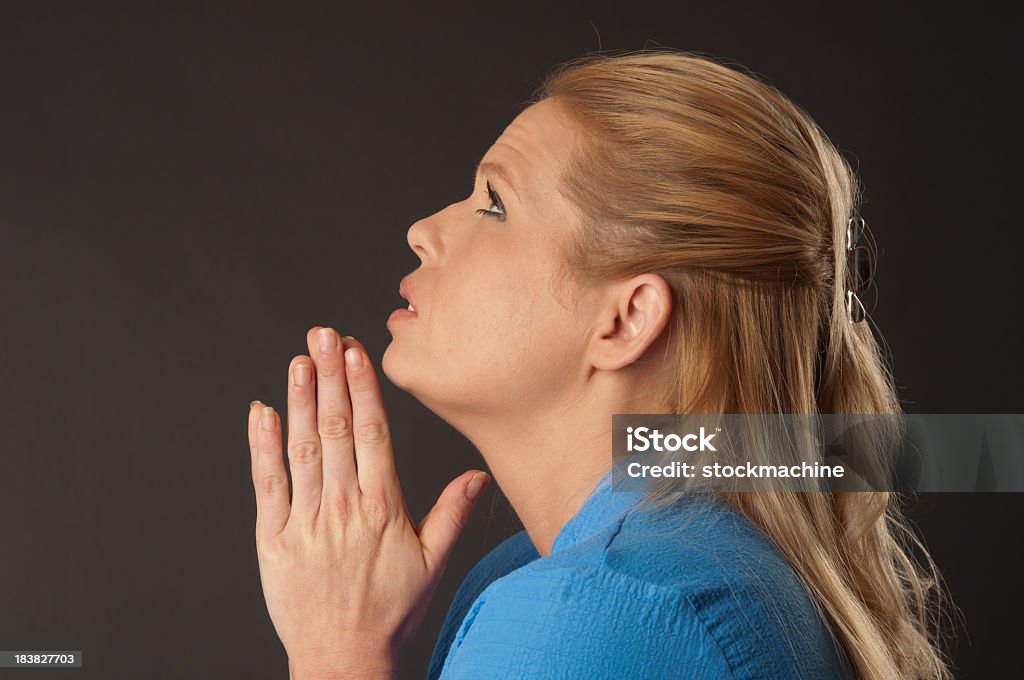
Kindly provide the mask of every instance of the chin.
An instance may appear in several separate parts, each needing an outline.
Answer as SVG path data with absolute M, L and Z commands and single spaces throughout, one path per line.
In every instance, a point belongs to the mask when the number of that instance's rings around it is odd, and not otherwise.
M 418 377 L 417 362 L 408 357 L 406 352 L 393 340 L 385 350 L 381 358 L 381 371 L 393 385 L 407 392 L 413 393 Z
M 405 389 L 402 378 L 402 370 L 401 361 L 396 356 L 395 344 L 393 340 L 384 351 L 381 360 L 381 372 L 395 385 L 400 388 Z
M 393 385 L 412 396 L 429 409 L 440 415 L 445 408 L 442 390 L 440 395 L 437 381 L 425 373 L 423 363 L 408 355 L 393 341 L 385 350 L 381 359 L 381 371 Z

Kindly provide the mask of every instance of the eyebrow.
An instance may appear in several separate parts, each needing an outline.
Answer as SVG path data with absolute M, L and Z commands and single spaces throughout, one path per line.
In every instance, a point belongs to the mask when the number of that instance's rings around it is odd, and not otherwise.
M 478 163 L 473 176 L 474 184 L 477 176 L 482 173 L 487 173 L 495 175 L 503 180 L 504 183 L 511 188 L 517 199 L 519 199 L 520 195 L 515 182 L 512 179 L 511 174 L 503 165 L 490 161 Z

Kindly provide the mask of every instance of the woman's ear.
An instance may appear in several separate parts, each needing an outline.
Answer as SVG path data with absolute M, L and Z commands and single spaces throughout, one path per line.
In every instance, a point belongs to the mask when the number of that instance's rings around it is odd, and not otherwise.
M 599 306 L 589 349 L 592 366 L 604 370 L 615 370 L 634 363 L 659 339 L 669 321 L 673 304 L 672 290 L 665 280 L 657 274 L 647 273 L 613 284 L 608 288 L 604 303 Z

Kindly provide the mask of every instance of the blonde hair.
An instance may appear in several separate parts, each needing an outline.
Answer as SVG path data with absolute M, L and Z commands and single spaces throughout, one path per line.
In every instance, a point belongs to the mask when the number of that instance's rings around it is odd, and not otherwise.
M 582 228 L 564 252 L 567 271 L 579 282 L 601 282 L 655 271 L 671 286 L 675 305 L 669 325 L 666 366 L 672 376 L 663 400 L 679 413 L 813 413 L 898 414 L 901 410 L 890 375 L 869 324 L 849 321 L 845 297 L 845 227 L 861 201 L 861 189 L 853 170 L 807 113 L 768 83 L 698 53 L 660 49 L 614 55 L 590 54 L 554 67 L 538 88 L 532 102 L 550 98 L 562 106 L 585 131 L 580 152 L 567 163 L 562 189 L 581 214 Z M 885 492 L 836 493 L 726 492 L 721 495 L 764 533 L 794 567 L 858 678 L 950 678 L 937 638 L 942 589 L 936 567 L 901 515 L 898 497 Z

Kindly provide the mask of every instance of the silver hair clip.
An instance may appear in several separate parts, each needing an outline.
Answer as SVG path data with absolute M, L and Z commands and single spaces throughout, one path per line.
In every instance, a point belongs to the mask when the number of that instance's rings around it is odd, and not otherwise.
M 858 294 L 863 292 L 871 282 L 874 270 L 874 262 L 871 252 L 865 247 L 856 245 L 866 228 L 866 221 L 861 216 L 853 216 L 848 221 L 846 239 L 847 273 L 846 296 L 846 305 L 848 314 L 852 322 L 856 323 L 862 321 L 866 318 L 866 312 Z

